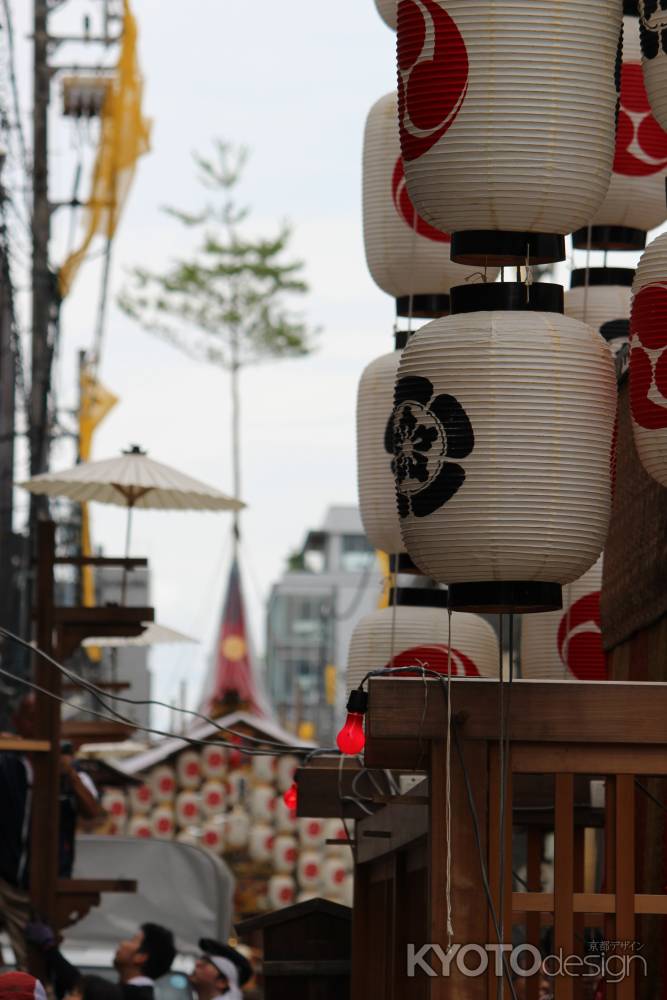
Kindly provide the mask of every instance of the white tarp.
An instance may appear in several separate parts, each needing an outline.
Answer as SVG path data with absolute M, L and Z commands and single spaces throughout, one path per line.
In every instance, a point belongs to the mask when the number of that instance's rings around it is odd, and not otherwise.
M 65 932 L 65 944 L 79 949 L 114 948 L 119 941 L 132 936 L 143 922 L 157 922 L 173 930 L 179 952 L 195 952 L 199 937 L 210 937 L 224 942 L 230 935 L 234 878 L 225 863 L 204 849 L 168 840 L 110 837 L 78 836 L 74 878 L 124 878 L 137 880 L 137 892 L 133 894 L 103 893 L 101 904 Z

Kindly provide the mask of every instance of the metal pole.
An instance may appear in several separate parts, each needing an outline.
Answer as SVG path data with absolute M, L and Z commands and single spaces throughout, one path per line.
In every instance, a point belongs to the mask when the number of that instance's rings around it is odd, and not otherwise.
M 50 210 L 48 198 L 48 114 L 50 75 L 48 61 L 48 0 L 34 0 L 34 97 L 33 120 L 33 202 L 32 225 L 32 348 L 30 414 L 30 469 L 32 477 L 47 470 L 49 445 L 48 424 L 48 400 L 51 360 L 49 341 L 50 308 L 52 300 L 52 290 L 48 256 L 50 228 Z M 36 535 L 36 521 L 46 501 L 31 495 L 30 520 L 30 533 L 34 543 Z
M 12 562 L 13 538 L 13 509 L 15 430 L 15 394 L 16 362 L 12 337 L 12 290 L 4 240 L 0 246 L 0 622 L 11 629 L 17 626 L 12 619 L 15 602 L 12 586 L 15 569 Z
M 241 484 L 240 436 L 240 407 L 239 378 L 240 370 L 238 333 L 235 329 L 232 334 L 231 345 L 231 369 L 230 374 L 231 382 L 232 418 L 232 452 L 233 474 L 233 496 L 240 500 Z M 240 512 L 236 510 L 233 513 L 233 550 L 234 560 L 238 555 L 238 549 L 240 538 Z

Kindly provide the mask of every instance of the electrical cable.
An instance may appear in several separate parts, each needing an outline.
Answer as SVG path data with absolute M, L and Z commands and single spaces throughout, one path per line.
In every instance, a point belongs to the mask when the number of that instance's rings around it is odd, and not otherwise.
M 13 17 L 9 0 L 2 0 L 5 17 L 9 59 L 9 72 L 15 117 L 15 125 L 19 140 L 23 168 L 27 181 L 31 177 L 32 169 L 28 155 L 27 146 L 21 118 L 20 103 L 16 71 L 16 57 L 14 40 Z M 29 220 L 32 220 L 32 208 L 26 199 L 26 206 Z
M 40 649 L 15 636 L 4 628 L 0 628 L 0 634 L 19 642 L 51 663 L 74 683 L 94 696 L 112 717 L 137 730 L 168 738 L 177 739 L 195 745 L 222 745 L 229 749 L 239 751 L 245 754 L 261 756 L 278 756 L 290 753 L 296 756 L 303 756 L 313 752 L 304 748 L 285 745 L 269 739 L 263 740 L 240 733 L 228 727 L 219 726 L 214 720 L 198 713 L 182 710 L 187 714 L 196 715 L 211 724 L 220 732 L 257 744 L 279 748 L 276 752 L 251 748 L 240 743 L 218 740 L 202 740 L 187 736 L 140 725 L 133 720 L 115 711 L 97 692 L 103 690 L 84 681 L 77 675 L 69 671 Z M 109 721 L 114 721 L 110 716 L 71 702 L 24 678 L 5 670 L 0 670 L 0 674 L 6 676 L 48 696 L 65 705 Z M 170 707 L 163 703 L 133 699 L 109 693 L 108 697 L 139 706 L 156 703 L 162 707 Z
M 150 699 L 145 700 L 132 698 L 108 692 L 66 668 L 52 657 L 31 643 L 25 641 L 4 627 L 0 627 L 0 634 L 17 642 L 39 655 L 55 667 L 71 681 L 95 697 L 102 706 L 112 713 L 117 714 L 103 698 L 110 698 L 114 700 L 140 707 L 153 705 L 160 707 L 172 709 L 178 712 L 195 717 L 214 726 L 218 731 L 236 736 L 254 743 L 279 747 L 284 746 L 277 741 L 253 737 L 219 725 L 215 720 L 204 714 L 196 711 L 171 706 L 164 702 Z

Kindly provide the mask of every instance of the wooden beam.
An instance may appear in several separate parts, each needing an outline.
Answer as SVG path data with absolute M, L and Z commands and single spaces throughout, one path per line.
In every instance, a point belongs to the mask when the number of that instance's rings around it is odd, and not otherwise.
M 518 774 L 545 774 L 559 771 L 587 775 L 603 774 L 654 775 L 667 775 L 667 744 L 647 746 L 633 738 L 628 746 L 609 745 L 600 743 L 592 745 L 579 743 L 548 745 L 532 743 L 515 743 L 512 747 L 512 766 Z
M 51 751 L 51 744 L 48 740 L 27 739 L 11 736 L 5 736 L 0 739 L 0 751 L 14 751 L 22 753 L 38 752 L 39 753 Z
M 101 742 L 122 742 L 132 736 L 136 728 L 119 721 L 108 721 L 96 719 L 82 720 L 76 720 L 68 720 L 62 723 L 62 737 L 76 742 L 86 743 Z
M 652 683 L 540 681 L 518 680 L 514 683 L 510 714 L 510 735 L 513 742 L 611 744 L 618 743 L 667 745 L 667 684 Z M 367 717 L 367 731 L 372 739 L 397 740 L 440 739 L 446 723 L 446 708 L 442 684 L 436 680 L 372 678 L 369 683 L 369 709 Z M 498 738 L 497 681 L 479 678 L 454 678 L 451 683 L 453 709 L 466 739 L 491 740 Z M 634 712 L 626 711 L 630 701 Z M 641 727 L 635 722 L 641 717 Z
M 54 559 L 55 565 L 68 565 L 78 567 L 84 566 L 103 567 L 119 567 L 128 569 L 145 568 L 148 566 L 148 558 L 122 557 L 70 556 L 59 556 Z

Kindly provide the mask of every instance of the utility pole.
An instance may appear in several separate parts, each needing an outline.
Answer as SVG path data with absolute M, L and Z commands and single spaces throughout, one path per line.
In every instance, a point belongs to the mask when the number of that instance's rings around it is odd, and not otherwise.
M 16 601 L 13 583 L 15 571 L 13 559 L 15 549 L 13 535 L 13 503 L 14 481 L 16 361 L 13 338 L 13 293 L 7 253 L 5 226 L 2 221 L 0 237 L 0 624 L 13 629 L 17 628 L 13 616 L 16 611 Z M 4 196 L 0 181 L 0 200 Z
M 32 346 L 30 412 L 30 476 L 46 471 L 48 464 L 49 435 L 48 428 L 48 406 L 52 353 L 50 342 L 50 330 L 54 290 L 49 265 L 50 208 L 48 194 L 48 113 L 50 82 L 50 72 L 48 60 L 48 0 L 34 0 L 34 77 L 33 142 L 32 278 Z M 31 497 L 30 520 L 31 547 L 35 546 L 37 518 L 45 503 L 37 497 Z

